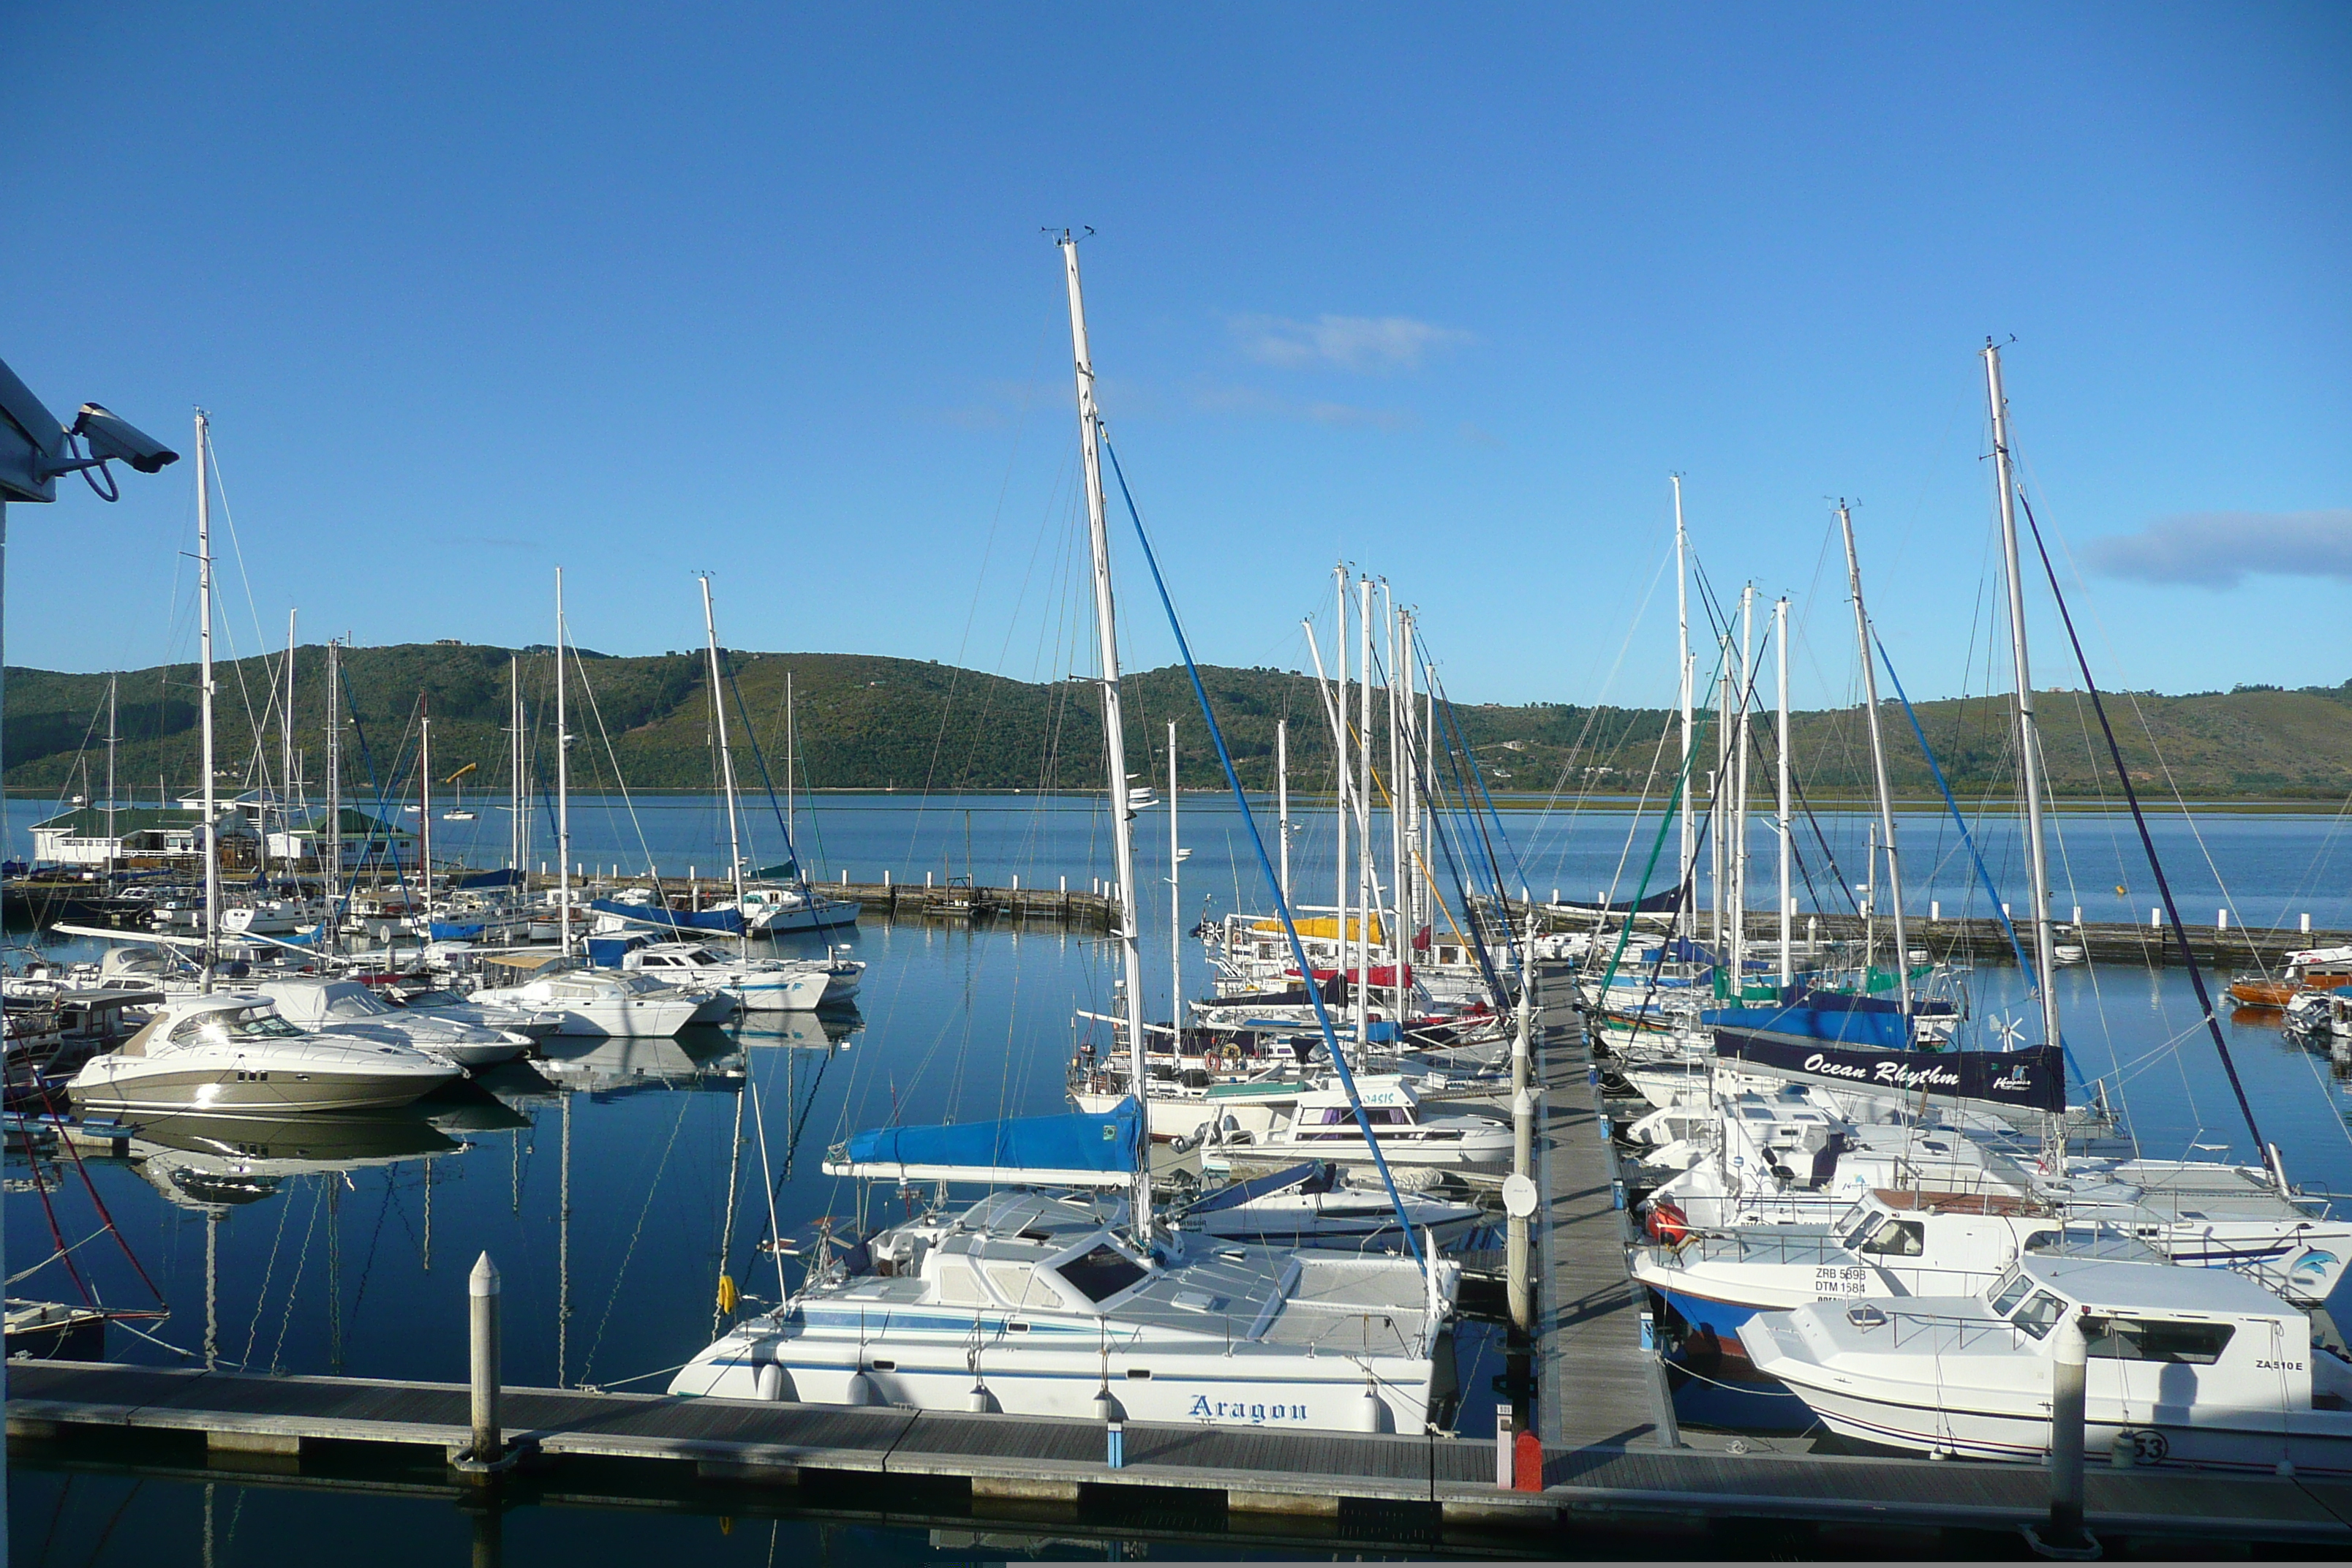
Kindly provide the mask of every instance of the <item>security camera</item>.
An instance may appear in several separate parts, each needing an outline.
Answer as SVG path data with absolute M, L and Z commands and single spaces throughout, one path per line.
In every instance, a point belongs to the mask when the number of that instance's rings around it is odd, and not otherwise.
M 86 443 L 90 456 L 100 460 L 120 459 L 142 473 L 152 474 L 177 459 L 178 454 L 98 404 L 84 403 L 70 430 Z

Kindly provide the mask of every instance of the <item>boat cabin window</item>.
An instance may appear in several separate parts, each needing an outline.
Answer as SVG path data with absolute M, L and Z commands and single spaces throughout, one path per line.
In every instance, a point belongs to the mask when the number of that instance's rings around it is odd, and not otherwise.
M 991 1264 L 986 1268 L 991 1282 L 1008 1301 L 1016 1307 L 1033 1307 L 1062 1310 L 1066 1304 L 1043 1277 L 1024 1265 Z
M 329 1001 L 326 1010 L 328 1016 L 334 1018 L 355 1019 L 383 1016 L 394 1012 L 393 1008 L 364 989 L 336 994 Z
M 1056 1266 L 1063 1279 L 1097 1305 L 1126 1289 L 1145 1278 L 1146 1271 L 1108 1244 L 1100 1245 L 1078 1258 Z
M 2206 1365 L 2216 1363 L 2233 1335 L 2233 1325 L 2123 1318 L 2086 1317 L 2082 1321 L 2088 1357 Z
M 1863 1211 L 1849 1224 L 1842 1220 L 1834 1231 L 1841 1238 L 1841 1245 L 1850 1249 L 1857 1247 L 1882 1217 L 1881 1211 L 1855 1205 Z
M 1865 1255 L 1906 1258 L 1920 1256 L 1924 1249 L 1924 1222 L 1902 1219 L 1889 1215 L 1854 1249 Z
M 218 1009 L 191 1016 L 174 1027 L 171 1037 L 175 1041 L 192 1040 L 214 1034 L 239 1039 L 300 1037 L 303 1032 L 279 1016 L 271 1005 L 262 1005 L 235 1009 Z
M 1989 1306 L 1995 1314 L 2005 1317 L 2031 1287 L 2031 1280 L 2012 1269 L 1996 1282 L 1987 1298 Z
M 466 999 L 448 990 L 435 989 L 409 994 L 405 996 L 404 1005 L 412 1008 L 427 1009 L 464 1005 Z
M 2011 1317 L 2011 1323 L 2037 1341 L 2044 1339 L 2051 1329 L 2063 1316 L 2066 1309 L 2064 1301 L 2045 1290 L 2037 1292 Z

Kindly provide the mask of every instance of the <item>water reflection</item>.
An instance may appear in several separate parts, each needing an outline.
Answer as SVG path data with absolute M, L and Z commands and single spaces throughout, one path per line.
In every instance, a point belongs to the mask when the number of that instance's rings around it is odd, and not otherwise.
M 392 1165 L 405 1160 L 459 1153 L 471 1146 L 454 1140 L 425 1116 L 347 1114 L 276 1120 L 190 1115 L 157 1119 L 121 1142 L 123 1157 L 167 1202 L 200 1210 L 250 1205 L 276 1195 L 297 1176 L 347 1173 L 363 1167 Z

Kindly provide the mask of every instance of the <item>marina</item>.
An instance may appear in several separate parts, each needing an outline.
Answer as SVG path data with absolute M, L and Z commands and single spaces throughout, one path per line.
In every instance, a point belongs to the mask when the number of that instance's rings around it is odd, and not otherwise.
M 106 31 L 66 10 L 28 20 L 12 163 L 37 245 L 12 248 L 0 395 L 1 1568 L 665 1563 L 922 1568 L 1020 1561 L 2352 1561 L 2352 692 L 2332 637 L 2352 555 L 2331 276 L 2346 18 L 2292 0 L 2273 13 L 1691 17 L 1560 11 L 1181 16 L 717 9 L 681 31 L 614 12 L 287 17 L 232 4 Z
M 1299 1541 L 1316 1521 L 1359 1545 L 1469 1552 L 1547 1551 L 1576 1542 L 1714 1540 L 1742 1529 L 1802 1529 L 1813 1542 L 1948 1543 L 2037 1523 L 2047 1513 L 2047 1483 L 2039 1469 L 1950 1462 L 1907 1465 L 1682 1432 L 1661 1410 L 1664 1369 L 1641 1352 L 1640 1312 L 1624 1270 L 1624 1213 L 1574 1012 L 1548 1005 L 1538 1044 L 1549 1110 L 1541 1161 L 1550 1195 L 1541 1241 L 1542 1325 L 1531 1346 L 1542 1440 L 1539 1488 L 1499 1486 L 1508 1462 L 1493 1439 L 1248 1431 L 1129 1423 L 1120 1467 L 1106 1463 L 1099 1423 L 892 1409 L 851 1409 L 512 1386 L 499 1395 L 507 1439 L 525 1455 L 510 1479 L 491 1481 L 448 1466 L 472 1441 L 465 1384 L 42 1363 L 12 1367 L 10 1441 L 36 1462 L 88 1463 L 108 1432 L 137 1433 L 147 1443 L 128 1473 L 236 1478 L 259 1484 L 394 1488 L 455 1500 L 510 1485 L 509 1505 L 640 1500 L 709 1512 L 760 1512 L 746 1498 L 803 1499 L 829 1512 L 860 1477 L 892 1477 L 921 1487 L 921 1511 L 973 1525 L 1117 1529 L 1152 1515 L 1173 1539 Z M 2100 1468 L 2087 1473 L 2086 1521 L 2112 1549 L 2158 1550 L 2232 1539 L 2338 1550 L 2352 1542 L 2352 1482 L 2145 1473 Z M 1549 974 L 1546 992 L 1564 994 L 1566 975 Z

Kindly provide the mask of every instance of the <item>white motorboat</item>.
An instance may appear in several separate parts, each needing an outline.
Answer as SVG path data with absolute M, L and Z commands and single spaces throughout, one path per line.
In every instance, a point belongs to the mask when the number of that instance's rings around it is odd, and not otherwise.
M 2050 1449 L 2054 1364 L 2065 1336 L 2080 1333 L 2085 1356 L 2085 1451 L 2129 1464 L 2342 1476 L 2352 1472 L 2352 1360 L 2315 1342 L 2309 1318 L 2256 1284 L 2222 1269 L 2027 1256 L 1979 1295 L 1863 1302 L 1828 1302 L 1751 1318 L 1739 1333 L 1756 1370 L 1786 1384 L 1836 1434 L 1901 1451 L 2041 1464 Z
M 311 976 L 258 981 L 253 989 L 273 1000 L 283 1016 L 297 1026 L 326 1035 L 383 1040 L 407 1045 L 469 1070 L 512 1059 L 530 1049 L 530 1037 L 394 1005 L 355 980 Z
M 734 999 L 746 1012 L 794 1012 L 845 1004 L 857 994 L 865 964 L 839 954 L 823 959 L 762 959 L 726 956 L 703 944 L 685 942 L 657 942 L 634 937 L 625 939 L 618 966 L 622 971 L 641 973 L 670 984 L 718 989 Z M 591 941 L 592 954 L 608 938 Z
M 1497 1175 L 1509 1167 L 1513 1133 L 1509 1124 L 1487 1116 L 1425 1111 L 1412 1084 L 1401 1076 L 1360 1077 L 1355 1083 L 1366 1117 L 1378 1137 L 1381 1154 L 1391 1167 L 1423 1167 Z M 1261 1136 L 1241 1133 L 1223 1134 L 1228 1159 L 1239 1147 L 1269 1158 L 1332 1160 L 1353 1164 L 1370 1163 L 1372 1152 L 1345 1090 L 1333 1085 L 1302 1092 L 1290 1110 L 1276 1113 L 1271 1129 Z
M 401 1009 L 473 1026 L 521 1036 L 534 1043 L 558 1032 L 563 1021 L 561 1014 L 546 1009 L 530 1009 L 483 1003 L 447 989 L 433 988 L 395 992 L 394 999 Z
M 1314 1161 L 1280 1172 L 1228 1185 L 1196 1200 L 1176 1217 L 1180 1225 L 1214 1237 L 1276 1247 L 1399 1250 L 1404 1224 L 1447 1249 L 1458 1247 L 1487 1215 L 1478 1205 L 1402 1192 L 1393 1203 L 1382 1187 L 1354 1183 L 1344 1170 L 1328 1162 Z
M 721 1022 L 735 1010 L 733 999 L 713 989 L 680 989 L 642 973 L 625 973 L 562 967 L 551 964 L 519 984 L 478 990 L 472 998 L 476 1003 L 559 1014 L 561 1021 L 554 1032 L 559 1035 L 670 1037 L 692 1024 Z
M 843 1405 L 893 1404 L 929 1409 L 1100 1418 L 1108 1408 L 1130 1419 L 1217 1427 L 1423 1432 L 1449 1401 L 1449 1314 L 1459 1268 L 1433 1257 L 1429 1277 L 1412 1260 L 1317 1251 L 1280 1251 L 1195 1237 L 1173 1238 L 1171 1256 L 1141 1257 L 1120 1232 L 1124 1204 L 1010 1192 L 885 1231 L 821 1263 L 784 1306 L 744 1321 L 698 1354 L 671 1382 L 669 1394 Z
M 746 931 L 763 934 L 836 929 L 856 924 L 862 907 L 856 900 L 835 898 L 813 884 L 800 885 L 777 882 L 747 883 L 739 906 L 731 898 L 710 906 L 716 910 L 740 909 Z
M 291 935 L 313 927 L 325 918 L 327 910 L 324 900 L 266 896 L 240 900 L 223 908 L 221 918 L 222 930 L 227 933 L 250 935 Z
M 216 1114 L 297 1115 L 315 1111 L 384 1108 L 406 1104 L 460 1076 L 461 1068 L 403 1045 L 305 1032 L 281 1016 L 270 999 L 249 992 L 172 996 L 119 1050 L 92 1058 L 67 1087 L 76 1110 L 138 1113 L 196 1110 Z

